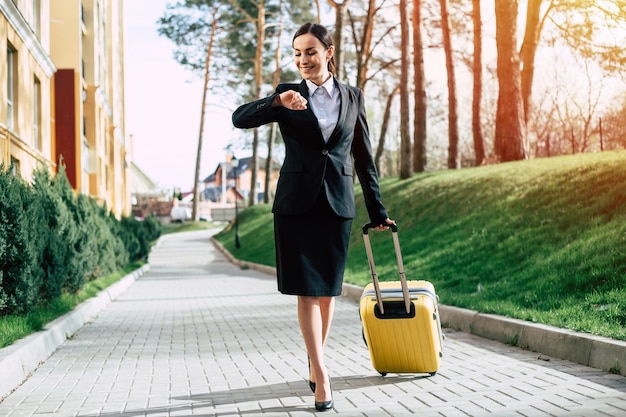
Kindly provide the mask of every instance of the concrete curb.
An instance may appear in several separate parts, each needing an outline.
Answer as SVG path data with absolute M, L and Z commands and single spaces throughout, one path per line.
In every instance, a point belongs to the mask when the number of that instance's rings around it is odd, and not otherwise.
M 17 341 L 10 346 L 0 349 L 0 394 L 0 400 L 9 394 L 25 380 L 29 375 L 33 371 L 61 345 L 86 323 L 93 319 L 96 315 L 129 287 L 135 280 L 149 269 L 149 265 L 147 264 L 127 275 L 111 286 L 101 291 L 94 297 L 83 302 L 72 311 L 47 324 L 42 331 L 30 335 Z
M 538 353 L 626 376 L 626 342 L 531 322 L 488 314 L 484 314 L 473 311 L 450 306 L 440 305 L 440 310 L 442 325 L 489 339 L 516 346 Z
M 489 314 L 485 314 L 470 310 L 439 304 L 442 326 L 521 348 L 560 359 L 626 376 L 626 342 L 572 331 L 536 323 Z M 275 276 L 277 272 L 275 268 L 249 262 L 237 260 L 216 240 L 212 238 L 213 242 L 230 261 L 240 266 Z M 364 287 L 344 283 L 342 295 L 358 302 Z

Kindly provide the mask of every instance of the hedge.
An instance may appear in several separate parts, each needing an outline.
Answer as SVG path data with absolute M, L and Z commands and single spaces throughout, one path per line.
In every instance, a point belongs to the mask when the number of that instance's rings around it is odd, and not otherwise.
M 130 263 L 147 259 L 151 242 L 161 235 L 161 225 L 153 215 L 141 220 L 123 216 L 119 220 L 105 207 L 92 198 L 81 194 L 75 194 L 66 176 L 64 166 L 53 178 L 47 170 L 41 169 L 34 172 L 32 185 L 12 174 L 10 169 L 0 164 L 0 315 L 29 313 L 37 305 L 50 302 L 60 297 L 64 292 L 77 293 L 86 282 L 121 269 Z

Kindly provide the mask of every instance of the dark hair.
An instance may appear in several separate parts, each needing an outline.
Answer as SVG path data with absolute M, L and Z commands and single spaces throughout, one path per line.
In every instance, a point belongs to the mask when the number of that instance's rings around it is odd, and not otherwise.
M 326 49 L 329 49 L 333 45 L 333 41 L 332 37 L 327 29 L 323 25 L 314 23 L 305 23 L 297 30 L 293 37 L 292 42 L 298 37 L 304 34 L 310 33 L 314 36 L 323 44 Z M 335 63 L 334 54 L 328 62 L 328 70 L 334 75 L 336 74 L 335 67 L 336 69 Z

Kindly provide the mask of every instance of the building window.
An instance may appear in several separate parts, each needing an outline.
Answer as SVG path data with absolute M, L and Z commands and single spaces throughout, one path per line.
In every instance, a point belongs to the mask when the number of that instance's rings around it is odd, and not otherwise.
M 21 176 L 21 168 L 19 159 L 18 159 L 13 156 L 11 156 L 10 163 L 10 168 L 11 174 L 15 177 Z
M 90 165 L 89 145 L 88 144 L 84 139 L 81 143 L 81 166 L 82 170 L 90 173 L 92 168 Z
M 9 130 L 13 130 L 16 116 L 16 88 L 15 88 L 17 81 L 16 79 L 17 75 L 16 64 L 17 66 L 17 51 L 9 43 L 7 51 L 7 125 Z
M 84 113 L 85 109 L 85 104 L 87 100 L 87 93 L 85 89 L 81 89 L 81 111 L 82 115 L 81 122 L 81 130 L 83 137 L 87 137 L 87 125 L 86 118 Z
M 33 99 L 33 111 L 34 115 L 33 124 L 33 136 L 34 142 L 33 144 L 35 149 L 42 151 L 41 128 L 41 108 L 42 104 L 41 99 L 41 84 L 39 79 L 36 77 L 34 78 Z

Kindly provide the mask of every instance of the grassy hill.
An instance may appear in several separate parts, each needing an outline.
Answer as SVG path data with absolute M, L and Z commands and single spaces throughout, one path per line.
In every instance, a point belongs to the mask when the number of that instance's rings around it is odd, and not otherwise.
M 483 167 L 418 174 L 407 180 L 388 178 L 381 181 L 383 199 L 392 219 L 397 221 L 407 279 L 426 279 L 434 283 L 442 304 L 450 305 L 527 320 L 618 339 L 626 340 L 626 152 L 622 151 L 515 162 Z M 240 213 L 239 229 L 242 245 L 238 250 L 234 246 L 234 231 L 230 228 L 215 236 L 236 258 L 274 266 L 273 225 L 271 207 L 262 205 L 246 209 Z M 370 277 L 360 226 L 367 221 L 360 189 L 357 184 L 358 215 L 353 224 L 345 282 L 361 285 L 368 284 Z M 390 232 L 370 232 L 378 272 L 381 280 L 397 280 L 397 268 Z

